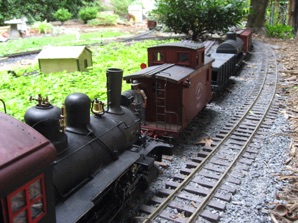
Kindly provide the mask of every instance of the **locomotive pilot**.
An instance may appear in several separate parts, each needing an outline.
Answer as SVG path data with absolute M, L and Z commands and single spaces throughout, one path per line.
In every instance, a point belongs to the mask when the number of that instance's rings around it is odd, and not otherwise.
M 140 82 L 137 80 L 133 80 L 133 81 L 131 84 L 134 95 L 134 99 L 132 105 L 133 105 L 133 109 L 135 112 L 135 113 L 141 120 L 142 125 L 146 125 L 145 118 L 145 111 L 147 103 L 147 97 L 144 91 L 145 90 L 140 89 Z

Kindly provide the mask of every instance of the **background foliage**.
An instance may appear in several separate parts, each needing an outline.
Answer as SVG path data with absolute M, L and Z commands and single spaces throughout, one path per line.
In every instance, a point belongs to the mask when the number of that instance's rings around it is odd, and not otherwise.
M 62 8 L 58 9 L 55 13 L 53 13 L 54 18 L 62 23 L 62 26 L 64 22 L 68 20 L 72 17 L 72 15 L 68 10 L 64 8 Z
M 41 21 L 45 20 L 52 21 L 54 20 L 53 14 L 60 8 L 64 8 L 68 10 L 72 15 L 77 15 L 80 8 L 84 6 L 87 3 L 92 3 L 96 0 L 83 0 L 85 1 L 79 0 L 25 0 L 27 1 L 21 0 L 0 0 L 0 25 L 4 25 L 4 21 L 9 20 L 15 18 L 19 18 L 26 17 L 31 24 L 35 21 Z
M 7 108 L 7 113 L 22 121 L 23 116 L 28 108 L 36 104 L 28 100 L 30 96 L 36 97 L 40 93 L 43 97 L 48 96 L 51 104 L 61 107 L 67 95 L 74 92 L 79 92 L 87 94 L 91 99 L 98 98 L 106 104 L 106 70 L 113 67 L 123 69 L 124 76 L 130 74 L 139 70 L 141 63 L 147 62 L 147 48 L 161 43 L 172 42 L 175 40 L 156 41 L 155 39 L 142 42 L 137 42 L 128 45 L 125 43 L 115 42 L 102 46 L 96 46 L 91 48 L 93 60 L 93 65 L 88 72 L 73 72 L 71 73 L 61 72 L 46 74 L 39 73 L 37 63 L 32 66 L 17 70 L 15 76 L 5 71 L 0 72 L 0 98 L 5 100 Z M 130 85 L 123 82 L 122 91 L 130 89 Z
M 75 18 L 79 18 L 79 11 L 85 8 L 96 8 L 98 12 L 106 10 L 114 11 L 118 15 L 121 17 L 126 18 L 128 13 L 128 6 L 133 2 L 139 2 L 135 0 L 111 0 L 111 6 L 106 6 L 104 7 L 101 5 L 99 0 L 39 0 L 0 0 L 0 25 L 4 25 L 4 21 L 9 20 L 15 18 L 20 18 L 25 17 L 28 19 L 28 23 L 32 24 L 36 21 L 42 21 L 46 20 L 49 21 L 53 21 L 57 19 L 54 15 L 59 9 L 65 9 Z
M 238 25 L 243 19 L 246 12 L 247 0 L 206 0 L 202 1 L 184 0 L 157 0 L 157 8 L 153 12 L 161 23 L 165 24 L 165 25 L 176 33 L 183 33 L 187 34 L 191 31 L 193 41 L 203 37 L 204 33 L 217 31 L 218 32 L 226 32 L 229 27 Z
M 294 37 L 293 30 L 294 29 L 290 26 L 284 25 L 279 23 L 275 25 L 269 25 L 267 22 L 266 27 L 266 34 L 270 37 L 278 38 L 283 39 L 289 39 Z

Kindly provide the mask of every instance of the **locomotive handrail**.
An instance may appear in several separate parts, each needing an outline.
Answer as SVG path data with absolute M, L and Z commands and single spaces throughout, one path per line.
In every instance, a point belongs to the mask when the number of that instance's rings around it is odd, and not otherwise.
M 108 148 L 110 152 L 114 153 L 113 152 L 113 151 L 109 149 L 110 148 L 106 145 L 105 144 L 105 143 L 98 139 L 100 138 L 98 137 L 101 137 L 107 134 L 115 128 L 118 127 L 123 124 L 124 125 L 128 128 L 129 126 L 125 122 L 121 121 L 121 122 L 111 128 L 107 130 L 103 133 L 99 135 L 98 135 L 87 143 L 81 146 L 77 149 L 62 158 L 61 157 L 58 161 L 58 158 L 55 162 L 54 160 L 54 163 L 57 163 L 64 160 L 65 159 L 69 158 L 72 155 L 79 151 L 86 146 L 92 143 L 97 140 L 98 140 L 103 144 L 104 144 L 104 146 Z M 94 134 L 92 130 L 90 130 L 90 132 L 86 135 L 90 135 Z M 137 121 L 132 124 L 134 125 L 138 122 Z M 73 133 L 75 133 L 74 131 Z

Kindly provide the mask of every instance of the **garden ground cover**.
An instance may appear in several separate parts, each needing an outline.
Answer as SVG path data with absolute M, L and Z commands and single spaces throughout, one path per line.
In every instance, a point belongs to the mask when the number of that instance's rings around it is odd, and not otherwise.
M 147 47 L 156 45 L 162 41 L 147 40 L 149 41 L 138 42 L 128 45 L 124 43 L 116 42 L 112 42 L 106 45 L 94 46 L 90 48 L 92 52 L 93 62 L 93 66 L 86 72 L 74 72 L 70 73 L 64 72 L 45 74 L 39 72 L 37 60 L 30 65 L 19 68 L 16 66 L 13 73 L 4 70 L 0 71 L 0 99 L 4 100 L 6 104 L 8 114 L 13 116 L 22 121 L 26 110 L 37 102 L 28 101 L 30 96 L 35 97 L 40 94 L 44 97 L 48 96 L 50 102 L 54 105 L 61 107 L 67 95 L 71 93 L 78 92 L 87 94 L 92 101 L 95 97 L 106 103 L 106 70 L 109 68 L 123 68 L 124 76 L 132 73 L 140 69 L 140 63 L 147 63 Z M 129 89 L 129 85 L 123 82 L 122 91 Z M 165 40 L 168 42 L 173 40 Z

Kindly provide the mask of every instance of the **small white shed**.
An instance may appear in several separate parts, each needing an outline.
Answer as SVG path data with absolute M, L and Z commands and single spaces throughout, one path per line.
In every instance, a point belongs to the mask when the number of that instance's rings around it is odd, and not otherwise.
M 45 47 L 37 56 L 41 72 L 46 73 L 59 72 L 64 70 L 68 72 L 81 71 L 87 71 L 88 67 L 92 66 L 92 53 L 87 47 L 83 46 L 64 46 L 54 47 Z

